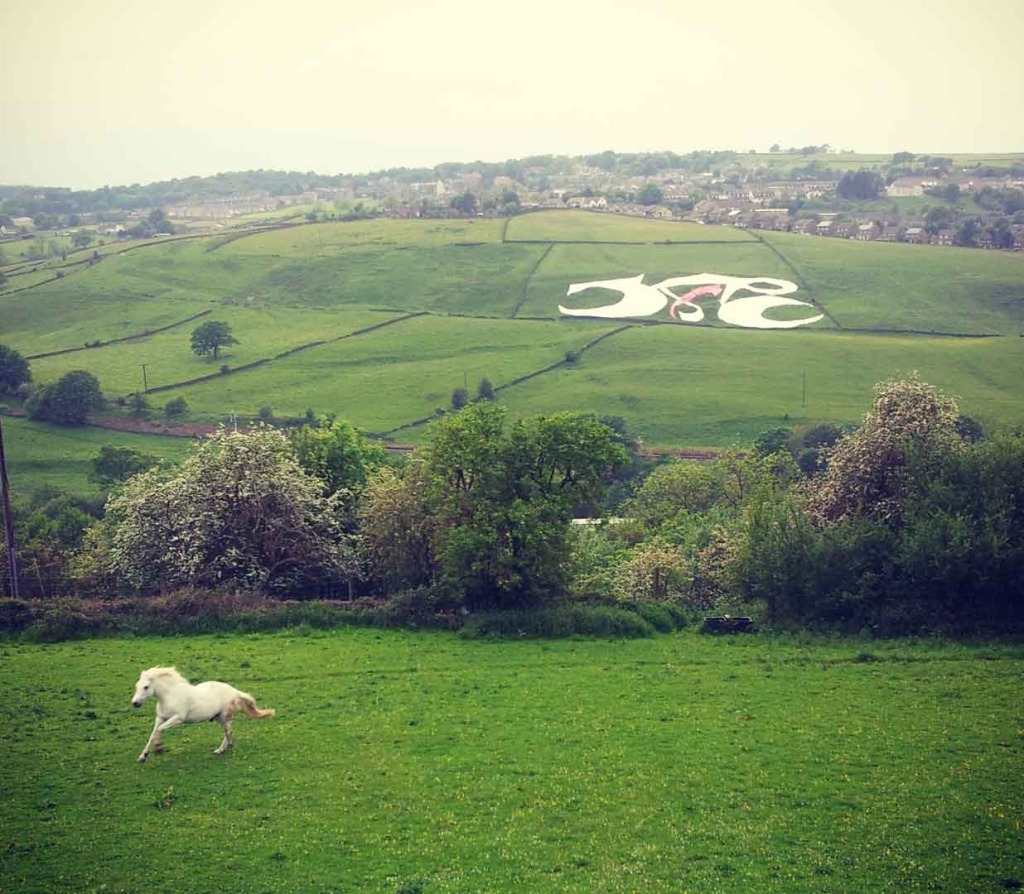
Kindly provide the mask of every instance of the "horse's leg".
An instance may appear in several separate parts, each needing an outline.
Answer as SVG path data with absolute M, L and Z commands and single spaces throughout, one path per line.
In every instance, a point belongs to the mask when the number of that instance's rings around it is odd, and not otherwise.
M 149 752 L 163 732 L 185 722 L 183 718 L 179 715 L 174 715 L 169 718 L 161 718 L 158 716 L 152 733 L 146 745 L 138 759 L 139 762 L 144 762 Z
M 151 749 L 156 745 L 158 753 L 162 750 L 162 734 L 159 727 L 164 719 L 157 715 L 155 721 L 153 730 L 137 760 L 141 763 L 145 761 Z
M 233 706 L 229 705 L 221 713 L 218 718 L 224 733 L 224 738 L 220 745 L 215 749 L 213 753 L 219 755 L 223 754 L 233 744 L 232 731 L 232 722 L 234 710 Z

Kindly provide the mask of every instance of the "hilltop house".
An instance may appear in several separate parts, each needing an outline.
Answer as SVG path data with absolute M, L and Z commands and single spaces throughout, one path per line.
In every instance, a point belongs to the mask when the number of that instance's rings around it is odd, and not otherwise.
M 888 186 L 885 191 L 886 197 L 918 197 L 924 195 L 925 186 L 920 180 L 910 177 L 904 177 L 898 179 Z
M 607 199 L 603 196 L 580 196 L 567 199 L 568 207 L 586 210 L 606 210 L 608 206 Z

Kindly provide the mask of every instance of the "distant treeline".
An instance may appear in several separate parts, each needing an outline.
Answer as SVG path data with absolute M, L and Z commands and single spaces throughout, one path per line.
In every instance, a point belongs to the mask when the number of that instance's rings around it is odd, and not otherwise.
M 0 186 L 0 214 L 8 216 L 63 215 L 149 209 L 182 203 L 218 200 L 253 192 L 279 196 L 297 195 L 315 189 L 358 188 L 386 178 L 399 183 L 411 183 L 451 178 L 474 173 L 482 176 L 484 185 L 491 185 L 497 177 L 505 176 L 525 185 L 538 185 L 546 176 L 569 173 L 581 164 L 624 175 L 649 176 L 667 170 L 707 171 L 737 156 L 733 151 L 695 152 L 683 155 L 672 152 L 642 153 L 605 152 L 586 156 L 540 155 L 497 163 L 471 162 L 446 162 L 430 168 L 393 168 L 362 174 L 325 175 L 309 172 L 263 170 L 221 173 L 208 177 L 195 176 L 141 185 L 106 186 L 93 190 L 76 190 L 58 187 L 20 186 Z

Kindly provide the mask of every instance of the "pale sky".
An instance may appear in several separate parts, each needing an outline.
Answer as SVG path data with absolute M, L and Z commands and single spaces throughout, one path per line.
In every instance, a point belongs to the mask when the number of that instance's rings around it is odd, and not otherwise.
M 499 161 L 536 154 L 754 148 L 826 143 L 863 152 L 1024 152 L 1024 3 L 1019 0 L 861 0 L 839 3 L 832 0 L 633 0 L 629 3 L 540 0 L 488 3 L 477 0 L 334 0 L 177 0 L 161 3 L 115 0 L 0 0 L 0 182 L 88 188 L 260 168 L 354 174 L 394 166 L 431 166 L 446 161 Z

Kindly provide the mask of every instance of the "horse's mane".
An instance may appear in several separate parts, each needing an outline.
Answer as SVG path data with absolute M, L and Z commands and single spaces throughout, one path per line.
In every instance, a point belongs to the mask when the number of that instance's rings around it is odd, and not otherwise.
M 179 671 L 174 667 L 163 667 L 157 666 L 149 669 L 143 672 L 144 676 L 154 677 L 163 676 L 171 676 L 176 682 L 187 683 L 187 681 Z

